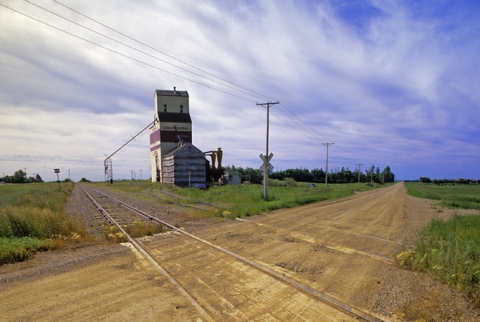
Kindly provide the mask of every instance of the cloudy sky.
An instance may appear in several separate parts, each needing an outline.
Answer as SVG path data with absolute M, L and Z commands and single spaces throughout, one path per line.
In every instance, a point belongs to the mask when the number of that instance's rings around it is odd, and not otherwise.
M 266 108 L 256 104 L 280 101 L 270 109 L 270 129 L 269 152 L 275 154 L 271 162 L 277 171 L 292 168 L 325 168 L 327 142 L 335 142 L 329 149 L 329 169 L 378 166 L 382 171 L 388 164 L 399 180 L 418 179 L 421 175 L 436 178 L 480 178 L 480 2 L 457 0 L 394 1 L 382 0 L 241 1 L 189 0 L 99 0 L 0 0 L 0 176 L 26 168 L 27 174 L 39 173 L 45 181 L 56 179 L 53 169 L 59 167 L 63 178 L 104 180 L 103 160 L 153 121 L 153 96 L 155 89 L 176 89 L 189 91 L 194 145 L 203 151 L 223 148 L 225 165 L 258 168 L 263 164 L 258 155 L 265 152 Z M 148 129 L 113 157 L 114 179 L 129 179 L 133 170 L 137 179 L 150 177 Z

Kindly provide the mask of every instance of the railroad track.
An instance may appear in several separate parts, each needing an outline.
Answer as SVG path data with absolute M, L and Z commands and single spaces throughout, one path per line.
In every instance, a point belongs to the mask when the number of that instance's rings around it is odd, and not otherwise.
M 163 192 L 163 191 L 151 188 L 148 193 L 151 197 L 167 202 L 183 207 L 191 208 L 199 210 L 213 213 L 217 209 L 215 205 L 207 203 L 200 202 L 196 202 L 195 205 L 179 202 L 185 200 L 175 195 Z
M 366 251 L 361 251 L 356 249 L 352 249 L 344 247 L 334 246 L 335 245 L 330 246 L 324 242 L 321 245 L 327 249 L 334 250 L 346 253 L 354 253 L 380 260 L 389 264 L 394 264 L 395 262 L 393 258 L 390 258 L 370 252 Z M 306 242 L 314 244 L 316 241 L 301 238 L 302 233 L 293 229 L 285 229 L 275 226 L 270 225 L 263 223 L 259 224 L 254 221 L 241 218 L 236 218 L 236 220 L 256 225 L 261 229 L 269 228 L 274 229 L 278 232 L 282 231 L 291 236 L 301 236 L 296 238 L 298 238 Z M 387 244 L 393 244 L 405 247 L 409 249 L 414 249 L 414 246 L 407 244 L 386 239 L 368 235 L 348 231 L 344 231 L 338 228 L 330 228 L 331 230 L 335 230 L 342 234 L 348 234 L 375 240 Z M 288 221 L 288 219 L 276 217 L 277 220 Z M 325 228 L 320 225 L 316 225 L 312 224 L 311 226 L 321 228 Z
M 81 188 L 105 219 L 117 227 L 125 235 L 132 245 L 184 295 L 198 311 L 203 318 L 210 321 L 238 320 L 325 321 L 380 321 L 379 319 L 301 283 L 277 271 L 189 233 L 106 194 L 90 187 L 86 190 L 83 185 Z M 138 240 L 131 237 L 118 221 L 120 217 L 124 221 L 141 219 L 146 221 L 160 224 L 176 233 L 173 238 L 162 239 L 161 247 L 148 247 Z M 113 208 L 112 203 L 121 206 Z M 125 209 L 132 214 L 126 215 Z

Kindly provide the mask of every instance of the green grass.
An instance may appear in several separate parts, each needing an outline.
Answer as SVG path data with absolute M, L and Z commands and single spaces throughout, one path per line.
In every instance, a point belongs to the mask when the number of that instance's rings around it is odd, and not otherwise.
M 437 279 L 469 295 L 480 305 L 480 215 L 472 215 L 464 216 L 456 215 L 448 221 L 434 219 L 422 231 L 420 237 L 416 243 L 415 251 L 405 251 L 397 255 L 397 262 L 404 267 L 428 272 Z M 415 183 L 409 183 L 405 185 L 409 194 L 419 197 L 441 201 L 442 206 L 453 208 L 480 209 L 480 201 L 478 197 L 480 190 L 480 186 L 475 185 L 457 186 L 438 186 Z
M 165 199 L 183 204 L 194 205 L 200 202 L 204 203 L 213 204 L 215 209 L 210 213 L 204 212 L 200 215 L 223 218 L 229 218 L 253 216 L 262 213 L 278 209 L 289 208 L 311 203 L 342 198 L 353 195 L 355 191 L 362 191 L 371 190 L 382 186 L 376 184 L 372 186 L 362 184 L 331 184 L 327 189 L 320 185 L 313 188 L 307 186 L 307 183 L 299 183 L 295 186 L 282 186 L 277 182 L 268 189 L 269 200 L 265 201 L 263 197 L 263 185 L 235 185 L 215 186 L 207 190 L 203 190 L 191 188 L 179 189 L 162 184 L 143 181 L 122 181 L 108 186 L 112 189 L 126 193 L 133 197 L 140 198 L 145 198 L 145 191 L 159 192 L 169 190 L 183 198 L 174 198 L 163 195 Z
M 413 183 L 405 183 L 407 193 L 413 196 L 421 198 L 436 200 L 440 201 L 440 205 L 446 207 L 450 208 L 473 209 L 480 209 L 480 185 L 448 185 L 438 186 L 433 184 Z
M 73 188 L 73 183 L 63 183 L 60 190 L 57 183 L 40 183 L 38 184 L 9 184 L 0 186 L 0 238 L 1 242 L 0 251 L 1 263 L 25 260 L 38 250 L 52 249 L 62 245 L 67 241 L 78 242 L 86 233 L 83 223 L 67 214 L 65 210 L 66 201 Z
M 422 231 L 421 236 L 417 242 L 415 251 L 405 252 L 398 255 L 397 258 L 402 266 L 413 269 L 427 271 L 433 276 L 443 282 L 461 291 L 465 292 L 474 298 L 477 304 L 480 304 L 480 216 L 475 215 L 471 216 L 456 216 L 447 221 L 435 219 Z
M 21 238 L 0 238 L 0 265 L 26 260 L 33 256 L 37 251 L 42 251 L 51 249 L 55 248 L 55 244 L 50 241 L 42 240 L 36 238 L 26 237 Z

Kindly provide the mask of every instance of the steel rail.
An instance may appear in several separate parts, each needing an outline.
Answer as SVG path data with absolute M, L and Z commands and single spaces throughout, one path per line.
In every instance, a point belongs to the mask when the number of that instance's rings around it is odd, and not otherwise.
M 416 246 L 409 244 L 392 240 L 387 239 L 374 236 L 347 231 L 339 228 L 334 227 L 330 229 L 335 229 L 345 234 L 350 234 L 360 236 L 385 242 L 402 246 L 407 247 L 412 249 L 416 248 Z M 242 221 L 254 224 L 256 224 L 254 221 L 248 220 L 241 218 L 236 218 L 236 220 Z M 277 220 L 289 221 L 289 219 L 284 218 L 280 217 L 276 217 Z M 312 226 L 323 228 L 324 227 L 316 224 L 312 224 Z M 262 224 L 259 226 L 268 226 L 268 224 Z
M 291 285 L 304 292 L 319 299 L 325 303 L 340 310 L 348 313 L 369 322 L 380 322 L 381 320 L 367 313 L 346 304 L 322 292 L 315 290 L 310 287 L 280 273 L 274 270 L 257 263 L 244 257 L 196 236 L 174 226 L 164 221 L 150 215 L 113 197 L 106 194 L 91 187 L 89 188 L 124 207 L 148 219 L 159 223 L 178 232 L 196 240 L 222 252 L 231 256 L 262 271 L 279 280 Z
M 159 197 L 152 193 L 152 189 L 154 188 L 151 188 L 148 193 L 151 196 L 155 198 L 160 200 L 164 200 L 176 205 L 180 206 L 185 207 L 191 208 L 208 212 L 213 212 L 210 210 L 201 208 L 193 206 L 180 203 L 163 198 Z M 214 205 L 206 203 L 198 202 L 196 203 L 201 204 L 212 207 L 216 207 Z M 167 195 L 167 194 L 160 192 L 161 193 Z M 176 198 L 172 196 L 171 196 L 169 197 Z
M 112 224 L 116 226 L 127 238 L 131 244 L 169 280 L 192 304 L 199 312 L 203 317 L 210 321 L 215 321 L 188 292 L 157 262 L 147 251 L 143 246 L 129 235 L 108 213 L 92 196 L 81 187 L 80 187 L 87 196 L 92 202 L 100 213 Z M 97 190 L 93 189 L 94 191 L 98 192 Z
M 354 249 L 353 250 L 357 254 L 364 255 L 370 257 L 383 261 L 389 264 L 393 264 L 395 263 L 394 259 L 389 258 L 379 255 L 364 251 L 361 251 Z M 385 239 L 367 235 L 351 232 L 346 231 L 335 228 L 342 233 L 351 234 L 364 237 L 382 241 L 382 242 L 386 242 L 414 248 L 414 246 L 406 245 L 408 244 L 403 244 Z M 248 220 L 241 218 L 234 218 L 236 220 L 256 225 L 260 227 L 267 227 L 274 228 L 278 230 L 279 229 L 268 224 L 258 224 L 254 221 Z M 333 250 L 342 251 L 342 250 L 336 248 L 328 245 L 323 245 L 326 247 Z M 288 221 L 287 219 L 280 218 L 281 220 Z M 313 225 L 316 226 L 318 225 Z

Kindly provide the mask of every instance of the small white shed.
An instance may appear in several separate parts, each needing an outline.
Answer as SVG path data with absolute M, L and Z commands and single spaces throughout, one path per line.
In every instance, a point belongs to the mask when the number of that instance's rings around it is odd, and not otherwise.
M 225 172 L 227 179 L 228 177 L 228 183 L 231 184 L 241 184 L 241 173 L 237 171 L 227 171 Z

